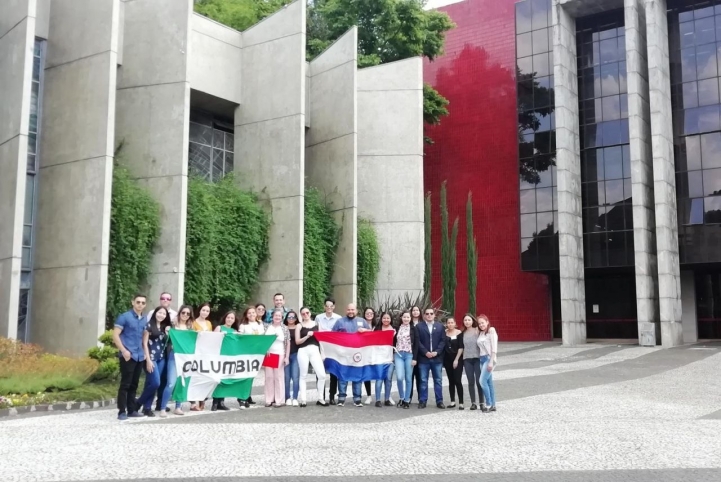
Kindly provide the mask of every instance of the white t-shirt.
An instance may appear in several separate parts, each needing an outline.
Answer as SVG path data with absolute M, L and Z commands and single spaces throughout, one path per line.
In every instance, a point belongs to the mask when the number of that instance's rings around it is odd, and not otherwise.
M 238 331 L 240 334 L 253 335 L 258 335 L 263 334 L 264 330 L 261 324 L 256 321 L 254 322 L 249 322 L 248 324 L 240 325 Z
M 284 356 L 285 354 L 285 345 L 288 338 L 290 336 L 288 328 L 282 324 L 277 327 L 271 324 L 267 328 L 265 332 L 266 335 L 277 335 L 275 340 L 268 351 L 269 353 Z

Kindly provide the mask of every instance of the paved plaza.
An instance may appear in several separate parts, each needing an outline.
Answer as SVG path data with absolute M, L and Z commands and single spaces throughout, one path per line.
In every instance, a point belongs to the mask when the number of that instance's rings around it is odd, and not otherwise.
M 174 481 L 324 481 L 339 480 L 373 482 L 457 481 L 512 482 L 721 481 L 721 343 L 705 343 L 666 350 L 602 342 L 568 349 L 554 343 L 501 344 L 496 379 L 498 413 L 473 412 L 466 393 L 466 411 L 436 409 L 432 397 L 426 410 L 368 407 L 319 407 L 310 402 L 307 408 L 284 407 L 272 410 L 262 407 L 262 380 L 257 380 L 253 398 L 259 402 L 252 409 L 117 422 L 115 409 L 48 414 L 31 414 L 0 420 L 0 473 L 4 482 L 121 480 Z

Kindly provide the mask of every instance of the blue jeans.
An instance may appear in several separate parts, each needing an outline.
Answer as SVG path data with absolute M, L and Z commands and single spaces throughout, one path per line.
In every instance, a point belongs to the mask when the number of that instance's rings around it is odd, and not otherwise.
M 419 369 L 421 376 L 421 385 L 419 391 L 419 403 L 426 403 L 428 399 L 428 389 L 429 371 L 432 372 L 434 387 L 434 391 L 436 404 L 443 402 L 442 379 L 442 361 L 433 362 L 429 361 L 419 363 Z
M 289 356 L 289 363 L 286 365 L 284 370 L 285 394 L 285 399 L 297 399 L 299 391 L 299 366 L 297 358 L 297 353 L 291 353 Z M 292 398 L 291 395 L 291 388 L 290 390 L 291 378 L 293 382 L 292 393 Z
M 161 410 L 165 410 L 172 395 L 177 379 L 177 371 L 174 356 L 174 352 L 170 350 L 166 363 L 166 385 L 163 391 L 161 401 Z M 181 407 L 181 402 L 176 401 L 175 404 L 176 409 Z
M 391 395 L 392 379 L 394 368 L 393 364 L 391 364 L 388 369 L 387 376 L 384 380 L 375 380 L 375 395 L 376 401 L 380 401 L 382 388 L 385 386 L 385 401 L 389 400 Z
M 353 398 L 354 402 L 361 402 L 362 390 L 363 382 L 352 382 L 352 390 Z M 339 386 L 339 390 L 338 397 L 339 402 L 344 402 L 346 397 L 348 381 L 338 379 Z
M 481 388 L 482 388 L 485 400 L 485 405 L 489 407 L 495 406 L 495 393 L 493 384 L 492 373 L 487 370 L 487 367 L 490 360 L 490 356 L 486 355 L 480 357 L 481 369 Z
M 399 353 L 395 353 L 394 357 L 397 383 L 399 395 L 399 399 L 410 403 L 410 399 L 412 387 L 413 368 L 412 361 L 412 353 L 406 352 L 401 352 Z
M 142 406 L 144 410 L 150 410 L 157 390 L 160 385 L 160 381 L 161 375 L 165 368 L 166 363 L 166 359 L 164 358 L 157 361 L 153 361 L 153 372 L 148 372 L 146 367 L 146 375 L 144 389 L 137 401 L 137 406 Z

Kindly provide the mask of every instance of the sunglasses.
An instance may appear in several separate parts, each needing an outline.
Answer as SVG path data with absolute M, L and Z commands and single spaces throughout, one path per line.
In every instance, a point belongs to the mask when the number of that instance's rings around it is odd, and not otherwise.
M 184 311 L 179 314 L 182 316 L 188 316 L 191 314 L 187 311 Z
M 432 316 L 435 314 L 432 312 L 426 312 L 425 315 L 428 316 Z
M 146 301 L 141 301 L 137 300 L 139 301 L 135 301 L 135 304 L 140 304 L 145 305 L 146 303 Z
M 172 298 L 170 297 L 164 296 L 159 299 L 162 301 L 172 301 Z

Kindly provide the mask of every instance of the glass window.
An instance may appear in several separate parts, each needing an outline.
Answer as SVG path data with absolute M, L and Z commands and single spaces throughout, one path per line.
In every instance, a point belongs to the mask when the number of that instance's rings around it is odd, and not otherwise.
M 516 54 L 517 58 L 520 58 L 532 55 L 533 54 L 532 37 L 532 33 L 528 32 L 528 33 L 519 34 L 516 38 Z
M 704 198 L 704 222 L 707 224 L 717 224 L 721 223 L 721 197 L 714 197 Z
M 706 196 L 712 196 L 721 195 L 721 169 L 707 169 L 702 171 L 703 173 L 703 194 Z
M 531 13 L 531 3 L 527 1 L 515 3 L 516 13 L 516 29 L 517 33 L 529 32 L 532 30 Z
M 553 209 L 553 188 L 545 188 L 541 189 L 536 189 L 537 212 L 552 211 Z
M 531 189 L 520 191 L 520 213 L 531 213 L 536 212 L 536 197 L 535 189 Z
M 533 237 L 536 233 L 536 214 L 525 214 L 520 216 L 521 237 Z
M 544 29 L 536 30 L 532 33 L 532 54 L 538 54 L 548 52 L 550 51 L 549 44 L 549 36 L 548 29 Z
M 718 79 L 715 78 L 708 79 L 699 81 L 697 85 L 698 101 L 698 105 L 703 106 L 715 104 L 719 103 Z M 691 104 L 685 107 L 692 107 Z M 696 85 L 694 82 L 690 84 Z
M 700 135 L 701 151 L 701 157 L 702 161 L 701 164 L 704 169 L 715 168 L 721 167 L 721 135 L 720 131 L 715 133 Z
M 605 179 L 619 179 L 624 177 L 623 172 L 623 152 L 620 146 L 610 147 L 603 150 L 605 170 L 604 169 Z

